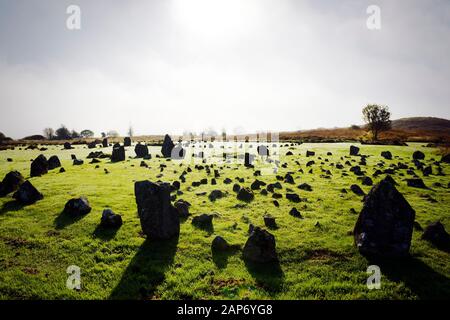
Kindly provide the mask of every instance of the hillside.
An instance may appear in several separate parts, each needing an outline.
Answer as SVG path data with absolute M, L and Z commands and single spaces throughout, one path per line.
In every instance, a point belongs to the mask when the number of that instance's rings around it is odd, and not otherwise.
M 400 130 L 417 130 L 442 131 L 446 131 L 450 130 L 450 120 L 440 118 L 430 117 L 410 117 L 408 118 L 403 118 L 396 120 L 392 120 L 392 128 Z
M 409 118 L 403 118 L 392 121 L 392 129 L 386 132 L 380 133 L 380 140 L 396 140 L 414 142 L 441 142 L 450 143 L 450 120 L 430 117 L 411 117 Z M 338 141 L 363 140 L 368 139 L 367 132 L 362 125 L 361 127 L 349 128 L 316 129 L 292 132 L 284 132 L 280 133 L 280 138 L 284 140 L 289 139 L 301 139 L 307 141 Z

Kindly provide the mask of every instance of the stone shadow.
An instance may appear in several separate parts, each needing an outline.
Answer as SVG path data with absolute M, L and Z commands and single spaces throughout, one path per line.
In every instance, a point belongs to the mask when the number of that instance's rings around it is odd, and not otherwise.
M 395 282 L 402 282 L 415 294 L 421 299 L 449 299 L 450 295 L 450 279 L 434 270 L 429 266 L 420 260 L 414 257 L 410 257 L 402 260 L 391 260 L 369 259 L 368 260 L 370 264 L 379 265 L 382 275 Z
M 0 214 L 3 214 L 12 211 L 18 211 L 24 208 L 24 205 L 15 200 L 11 200 L 3 204 L 3 205 L 0 209 Z
M 67 226 L 72 224 L 82 219 L 86 215 L 80 215 L 74 216 L 69 214 L 63 210 L 55 219 L 54 222 L 55 229 L 59 230 L 63 229 Z
M 109 299 L 120 300 L 125 299 L 127 300 L 146 299 L 151 297 L 159 284 L 163 282 L 165 278 L 165 273 L 173 263 L 177 249 L 178 241 L 178 236 L 170 240 L 160 241 L 152 241 L 147 239 L 142 245 L 127 267 L 117 285 L 110 294 Z
M 265 289 L 266 291 L 275 293 L 281 291 L 284 280 L 284 274 L 278 261 L 267 263 L 259 264 L 247 261 L 244 260 L 247 269 L 252 276 L 256 281 L 257 285 Z

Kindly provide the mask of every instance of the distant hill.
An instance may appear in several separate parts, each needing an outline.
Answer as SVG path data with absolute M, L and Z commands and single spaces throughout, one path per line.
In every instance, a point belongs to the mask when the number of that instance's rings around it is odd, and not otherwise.
M 408 118 L 403 118 L 392 121 L 392 129 L 386 132 L 382 132 L 379 137 L 382 140 L 390 140 L 426 142 L 450 143 L 450 120 L 431 117 L 410 117 Z M 367 131 L 364 125 L 359 126 L 353 126 L 349 128 L 341 128 L 319 129 L 291 132 L 284 132 L 280 133 L 280 139 L 284 140 L 295 139 L 301 139 L 304 141 L 342 141 L 367 139 Z
M 408 118 L 403 118 L 392 121 L 392 129 L 403 130 L 415 130 L 436 131 L 441 131 L 445 132 L 450 130 L 450 120 L 440 118 L 430 117 L 410 117 Z

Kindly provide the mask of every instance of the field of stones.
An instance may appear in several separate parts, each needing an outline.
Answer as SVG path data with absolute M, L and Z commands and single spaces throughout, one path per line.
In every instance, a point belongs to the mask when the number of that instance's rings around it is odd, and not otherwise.
M 186 143 L 175 145 L 167 135 L 163 146 L 125 141 L 119 144 L 17 146 L 0 152 L 0 266 L 0 299 L 445 299 L 450 298 L 450 215 L 450 156 L 435 148 L 416 143 L 400 146 L 361 145 L 357 143 L 298 143 L 284 142 L 264 144 L 248 142 L 226 145 L 208 142 Z M 380 289 L 369 289 L 367 284 L 369 265 L 378 265 L 381 272 Z M 67 287 L 69 266 L 79 266 L 81 287 L 75 290 Z M 196 157 L 191 157 L 191 145 L 196 145 Z M 214 149 L 215 157 L 204 155 Z

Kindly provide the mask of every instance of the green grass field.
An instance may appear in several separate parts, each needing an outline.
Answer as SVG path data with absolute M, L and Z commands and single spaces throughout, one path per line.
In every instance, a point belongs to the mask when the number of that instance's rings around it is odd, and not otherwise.
M 362 205 L 362 198 L 349 191 L 349 186 L 357 182 L 367 194 L 371 187 L 362 186 L 348 166 L 339 171 L 330 164 L 350 160 L 355 166 L 360 158 L 354 157 L 340 160 L 340 156 L 348 156 L 350 144 L 334 144 L 304 144 L 293 147 L 282 147 L 280 161 L 288 163 L 287 168 L 280 168 L 279 174 L 283 176 L 289 171 L 294 172 L 295 185 L 283 183 L 282 195 L 288 187 L 308 201 L 293 203 L 282 197 L 279 208 L 274 206 L 272 196 L 255 193 L 255 199 L 249 204 L 237 200 L 232 188 L 236 177 L 246 178 L 242 186 L 249 186 L 254 181 L 253 170 L 237 164 L 215 165 L 222 172 L 217 185 L 203 185 L 187 190 L 192 182 L 205 178 L 212 179 L 202 170 L 192 169 L 181 188 L 183 195 L 176 197 L 191 202 L 192 215 L 217 212 L 213 230 L 206 231 L 191 226 L 191 218 L 181 223 L 181 232 L 178 239 L 164 242 L 149 242 L 142 236 L 134 195 L 134 182 L 141 180 L 174 182 L 188 164 L 153 157 L 161 149 L 151 146 L 152 160 L 146 160 L 149 168 L 139 167 L 141 159 L 131 159 L 118 163 L 103 159 L 98 169 L 85 158 L 91 150 L 79 145 L 73 150 L 61 150 L 61 146 L 49 146 L 45 152 L 17 149 L 0 152 L 0 180 L 10 170 L 19 170 L 25 178 L 29 178 L 30 160 L 41 153 L 48 157 L 58 155 L 66 172 L 61 174 L 56 169 L 41 177 L 29 179 L 44 195 L 44 199 L 24 208 L 16 204 L 10 195 L 0 199 L 0 299 L 314 299 L 413 299 L 450 298 L 450 264 L 449 254 L 439 250 L 420 238 L 422 232 L 414 230 L 410 260 L 381 265 L 381 290 L 369 290 L 366 285 L 368 261 L 354 247 L 351 233 Z M 442 164 L 445 176 L 432 175 L 425 177 L 416 171 L 430 189 L 419 189 L 406 186 L 407 170 L 398 170 L 392 177 L 399 183 L 397 187 L 416 211 L 416 219 L 423 227 L 439 219 L 450 232 L 450 210 L 450 165 Z M 217 234 L 229 242 L 243 247 L 248 236 L 248 223 L 264 227 L 263 216 L 266 212 L 277 218 L 278 229 L 269 231 L 275 236 L 280 263 L 274 268 L 257 268 L 245 264 L 240 250 L 214 257 L 211 252 L 211 242 Z M 436 149 L 423 147 L 420 143 L 406 146 L 360 146 L 362 154 L 370 155 L 362 168 L 371 178 L 383 150 L 391 151 L 395 159 L 385 160 L 385 168 L 400 161 L 412 166 L 412 153 L 419 149 L 426 154 L 425 162 L 430 165 L 441 157 Z M 87 196 L 93 211 L 76 222 L 60 214 L 69 198 Z M 116 232 L 102 230 L 99 226 L 102 210 L 109 207 L 123 216 L 124 225 Z M 81 291 L 66 289 L 67 269 L 71 264 L 81 267 Z M 227 191 L 229 195 L 212 203 L 207 196 L 212 189 Z M 72 166 L 71 153 L 86 161 L 83 166 Z M 300 190 L 295 186 L 305 182 L 314 187 L 312 192 Z M 295 206 L 305 219 L 290 217 L 289 210 Z M 274 174 L 257 178 L 269 183 L 276 181 Z M 308 173 L 305 163 L 314 159 L 313 173 Z M 323 178 L 321 168 L 332 171 L 331 179 Z M 306 150 L 316 151 L 316 156 L 305 158 Z M 127 156 L 135 157 L 134 148 L 127 148 Z M 159 178 L 161 162 L 167 165 Z M 233 179 L 231 184 L 222 183 L 226 177 Z M 290 148 L 294 156 L 283 156 Z M 385 176 L 372 179 L 375 183 Z M 349 193 L 340 193 L 344 187 Z M 437 181 L 442 187 L 433 186 Z M 101 150 L 111 153 L 110 148 Z M 111 173 L 105 174 L 104 167 Z

